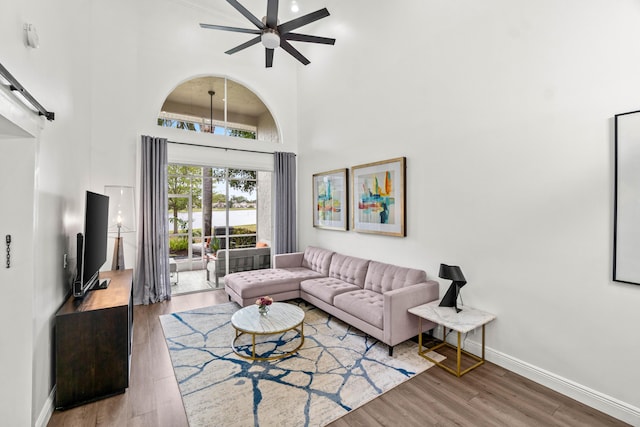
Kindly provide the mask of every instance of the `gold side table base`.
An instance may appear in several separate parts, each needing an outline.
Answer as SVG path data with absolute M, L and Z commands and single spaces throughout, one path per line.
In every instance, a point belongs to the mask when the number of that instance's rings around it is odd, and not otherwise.
M 457 347 L 447 342 L 446 341 L 446 328 L 443 324 L 443 342 L 431 347 L 423 347 L 422 338 L 422 318 L 419 318 L 419 349 L 418 354 L 427 360 L 442 368 L 448 372 L 459 377 L 484 364 L 485 360 L 485 325 L 482 325 L 482 356 L 480 357 L 469 352 L 461 348 L 461 333 L 457 331 Z M 454 369 L 426 355 L 426 353 L 439 349 L 445 346 L 456 350 L 457 354 L 456 367 Z M 478 362 L 462 371 L 461 368 L 461 360 L 463 354 L 477 361 Z
M 236 331 L 236 335 L 232 342 L 231 347 L 235 354 L 242 358 L 254 361 L 266 361 L 279 359 L 287 357 L 297 352 L 304 344 L 304 323 L 300 321 L 300 323 L 291 328 L 281 331 L 265 333 L 256 333 L 242 330 L 234 327 Z M 273 335 L 286 332 L 293 331 L 298 332 L 301 343 L 294 349 L 285 353 L 268 357 L 256 357 L 255 348 L 256 344 L 255 340 L 257 335 Z M 239 337 L 246 334 L 252 336 L 252 351 L 251 356 L 240 353 L 236 348 L 236 342 Z

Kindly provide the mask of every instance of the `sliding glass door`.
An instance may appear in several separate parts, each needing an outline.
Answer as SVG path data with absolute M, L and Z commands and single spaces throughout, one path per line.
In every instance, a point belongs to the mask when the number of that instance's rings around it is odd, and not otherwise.
M 258 228 L 257 213 L 258 206 L 257 191 L 258 180 L 256 171 L 222 168 L 214 168 L 211 173 L 215 183 L 212 187 L 212 202 L 211 206 L 212 218 L 212 233 L 215 243 L 219 244 L 219 249 L 227 249 L 255 247 L 257 243 Z
M 206 270 L 206 279 L 210 287 L 220 287 L 234 258 L 229 256 L 229 250 L 262 247 L 269 247 L 271 243 L 271 173 L 252 170 L 204 166 L 190 166 L 170 164 L 168 176 L 169 184 L 169 235 L 170 257 L 176 261 L 179 272 L 199 270 Z
M 168 227 L 169 257 L 179 264 L 179 271 L 192 270 L 192 262 L 194 250 L 192 243 L 195 233 L 194 226 L 194 202 L 199 203 L 200 191 L 202 180 L 197 174 L 198 168 L 188 166 L 172 165 L 168 168 Z

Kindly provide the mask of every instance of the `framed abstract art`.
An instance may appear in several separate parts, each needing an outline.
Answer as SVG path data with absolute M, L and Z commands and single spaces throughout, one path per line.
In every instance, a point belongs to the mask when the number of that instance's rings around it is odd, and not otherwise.
M 358 232 L 382 234 L 392 236 L 406 236 L 405 223 L 405 157 L 391 159 L 352 167 L 352 219 L 353 229 Z
M 346 231 L 348 227 L 348 173 L 346 168 L 320 173 L 313 175 L 313 226 L 319 228 L 338 230 Z

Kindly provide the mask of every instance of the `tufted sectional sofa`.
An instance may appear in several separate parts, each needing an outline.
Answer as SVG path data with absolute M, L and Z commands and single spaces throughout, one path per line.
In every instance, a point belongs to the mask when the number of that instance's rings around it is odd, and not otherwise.
M 248 271 L 229 274 L 225 278 L 225 289 L 230 298 L 242 306 L 252 305 L 259 296 L 269 295 L 277 301 L 301 298 L 319 308 L 388 345 L 390 355 L 394 346 L 419 334 L 417 317 L 409 313 L 407 309 L 438 299 L 439 293 L 438 283 L 427 279 L 424 271 L 344 255 L 325 249 L 309 246 L 303 252 L 275 255 L 273 269 Z M 423 323 L 423 330 L 429 330 L 436 325 Z

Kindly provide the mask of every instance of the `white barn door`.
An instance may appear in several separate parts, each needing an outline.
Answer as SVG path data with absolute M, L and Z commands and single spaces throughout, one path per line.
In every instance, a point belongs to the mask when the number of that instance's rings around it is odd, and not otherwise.
M 32 137 L 14 137 L 17 135 L 24 136 L 20 128 L 12 129 L 8 121 L 0 114 L 0 240 L 1 244 L 0 259 L 0 324 L 2 328 L 0 347 L 0 377 L 2 381 L 0 388 L 0 413 L 2 417 L 0 424 L 10 426 L 32 426 L 33 327 L 34 251 L 34 201 L 35 151 L 36 139 Z M 9 259 L 7 259 L 6 235 L 11 235 Z

